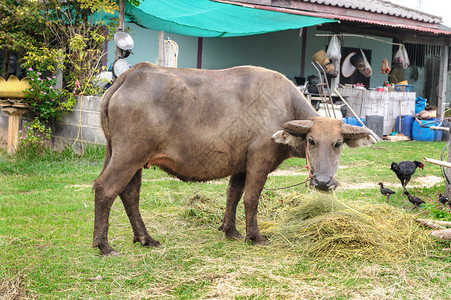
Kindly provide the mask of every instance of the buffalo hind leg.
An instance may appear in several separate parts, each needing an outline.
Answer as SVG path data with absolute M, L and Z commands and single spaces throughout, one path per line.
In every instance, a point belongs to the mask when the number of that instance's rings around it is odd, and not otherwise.
M 229 184 L 227 190 L 227 200 L 225 213 L 222 225 L 219 228 L 219 230 L 223 231 L 227 238 L 234 239 L 242 239 L 243 237 L 236 228 L 236 212 L 237 206 L 242 196 L 244 188 L 246 177 L 246 173 L 240 173 L 234 175 L 230 177 Z
M 110 209 L 116 197 L 117 196 L 103 197 L 99 195 L 103 193 L 98 190 L 102 189 L 100 188 L 95 186 L 95 218 L 94 222 L 93 243 L 93 247 L 98 247 L 102 255 L 111 255 L 115 256 L 120 254 L 109 245 L 108 238 L 109 217 Z
M 152 246 L 157 247 L 161 245 L 158 241 L 154 240 L 148 233 L 139 211 L 139 197 L 141 182 L 142 173 L 142 169 L 139 169 L 133 177 L 127 186 L 119 195 L 122 201 L 128 217 L 130 221 L 134 234 L 133 243 L 140 242 L 144 246 Z

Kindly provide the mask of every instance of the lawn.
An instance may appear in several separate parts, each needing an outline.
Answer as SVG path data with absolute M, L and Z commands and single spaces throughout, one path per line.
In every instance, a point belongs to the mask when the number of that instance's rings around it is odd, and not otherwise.
M 217 229 L 221 222 L 225 201 L 227 179 L 204 183 L 186 183 L 175 179 L 158 169 L 150 169 L 143 172 L 140 207 L 143 218 L 151 235 L 163 244 L 158 248 L 146 248 L 132 243 L 133 233 L 120 200 L 116 200 L 111 212 L 109 234 L 110 244 L 123 255 L 116 257 L 102 257 L 97 249 L 91 248 L 94 210 L 92 183 L 97 177 L 102 167 L 103 148 L 90 149 L 89 153 L 79 157 L 67 151 L 60 155 L 49 155 L 31 160 L 0 153 L 0 298 L 11 299 L 33 298 L 52 299 L 90 298 L 107 299 L 194 299 L 283 299 L 290 298 L 315 299 L 451 299 L 451 254 L 441 250 L 450 244 L 433 240 L 413 254 L 398 256 L 397 252 L 384 258 L 362 256 L 348 257 L 314 254 L 296 246 L 292 240 L 279 239 L 270 229 L 278 226 L 291 205 L 289 199 L 296 197 L 298 202 L 313 198 L 334 199 L 345 205 L 367 204 L 392 208 L 397 212 L 416 218 L 430 218 L 451 221 L 451 216 L 437 204 L 437 195 L 444 192 L 445 180 L 440 167 L 429 164 L 422 170 L 417 170 L 409 184 L 409 191 L 427 202 L 417 211 L 411 211 L 412 206 L 402 194 L 400 182 L 389 168 L 392 161 L 421 160 L 424 156 L 438 159 L 446 143 L 418 142 L 381 142 L 370 147 L 354 149 L 344 148 L 337 177 L 341 185 L 333 195 L 326 195 L 306 188 L 302 185 L 286 189 L 270 190 L 302 182 L 306 179 L 305 159 L 289 159 L 269 178 L 262 196 L 258 215 L 263 234 L 269 235 L 270 243 L 266 246 L 253 246 L 241 241 L 227 240 Z M 397 192 L 388 204 L 379 191 L 379 180 Z M 244 234 L 244 210 L 240 202 L 237 221 L 239 231 Z

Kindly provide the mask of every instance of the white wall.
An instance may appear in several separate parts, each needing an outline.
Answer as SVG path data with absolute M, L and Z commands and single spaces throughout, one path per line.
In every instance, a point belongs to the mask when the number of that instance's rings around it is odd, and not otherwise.
M 246 64 L 266 67 L 281 72 L 291 79 L 300 75 L 301 55 L 301 39 L 299 35 L 299 30 L 289 30 L 278 32 L 244 37 L 214 38 L 203 38 L 203 51 L 202 68 L 211 69 L 217 69 Z M 128 56 L 127 61 L 132 64 L 144 61 L 156 62 L 158 53 L 158 32 L 142 28 L 133 24 L 127 24 L 135 44 L 133 51 L 135 54 Z M 370 86 L 374 88 L 383 84 L 387 77 L 379 74 L 382 59 L 386 57 L 391 63 L 391 45 L 370 39 L 355 37 L 344 37 L 344 47 L 351 47 L 371 49 L 373 74 L 370 80 Z M 178 67 L 185 68 L 197 68 L 197 52 L 198 38 L 166 33 L 165 37 L 169 36 L 179 44 L 179 50 Z M 310 63 L 312 57 L 318 50 L 325 49 L 329 43 L 330 37 L 319 37 L 314 35 L 318 33 L 326 33 L 317 31 L 313 26 L 307 29 L 307 44 L 305 70 L 305 78 L 312 74 L 317 76 L 317 72 Z M 114 42 L 109 42 L 108 65 L 113 63 L 115 47 Z M 390 39 L 383 39 L 390 42 Z

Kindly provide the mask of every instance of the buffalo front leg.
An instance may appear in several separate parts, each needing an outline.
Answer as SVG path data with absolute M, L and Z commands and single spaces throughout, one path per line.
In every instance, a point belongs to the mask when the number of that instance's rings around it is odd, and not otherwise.
M 246 173 L 240 173 L 234 175 L 230 177 L 229 184 L 227 190 L 227 200 L 225 213 L 224 218 L 222 224 L 218 229 L 224 232 L 226 237 L 232 239 L 242 239 L 243 237 L 236 228 L 236 212 L 237 206 L 242 196 L 244 188 L 246 177 Z
M 97 180 L 94 182 L 95 202 L 95 213 L 93 239 L 93 247 L 98 247 L 100 250 L 102 255 L 119 255 L 119 252 L 115 251 L 109 244 L 108 239 L 109 216 L 112 205 L 115 199 L 126 187 L 136 172 L 139 168 L 135 168 L 131 163 L 125 162 L 118 164 L 113 158 L 104 169 Z
M 257 217 L 258 205 L 261 192 L 266 182 L 267 174 L 260 173 L 248 173 L 245 186 L 245 192 L 244 201 L 246 220 L 246 236 L 245 241 L 248 242 L 250 241 L 254 244 L 267 244 L 267 239 L 261 235 L 258 226 L 257 221 Z
M 153 246 L 158 247 L 161 243 L 153 239 L 148 233 L 139 211 L 139 196 L 141 183 L 142 173 L 142 169 L 139 169 L 133 177 L 127 186 L 119 195 L 122 201 L 128 217 L 130 221 L 134 234 L 133 243 L 140 242 L 144 246 Z

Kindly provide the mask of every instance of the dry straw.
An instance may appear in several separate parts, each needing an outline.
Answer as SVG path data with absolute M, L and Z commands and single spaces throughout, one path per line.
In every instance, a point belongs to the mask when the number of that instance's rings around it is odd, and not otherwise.
M 271 245 L 276 246 L 288 247 L 294 249 L 300 254 L 320 258 L 361 259 L 382 262 L 392 262 L 412 258 L 423 257 L 435 249 L 436 243 L 430 236 L 427 230 L 415 221 L 417 216 L 407 211 L 394 207 L 389 204 L 371 204 L 366 201 L 361 201 L 345 199 L 341 200 L 334 195 L 314 192 L 304 193 L 279 194 L 272 192 L 264 192 L 259 207 L 260 228 L 263 234 L 269 236 Z M 221 222 L 224 211 L 220 204 L 212 199 L 197 194 L 190 199 L 181 214 L 185 218 L 198 225 L 216 226 Z M 240 223 L 238 227 L 245 226 Z
M 371 204 L 359 201 L 344 202 L 337 199 L 334 195 L 324 194 L 311 196 L 296 193 L 289 196 L 285 203 L 294 203 L 295 205 L 281 213 L 281 221 L 270 225 L 266 224 L 266 232 L 271 234 L 273 242 L 296 248 L 301 253 L 316 257 L 336 257 L 346 259 L 358 259 L 391 261 L 425 255 L 429 250 L 433 249 L 434 242 L 427 233 L 415 220 L 415 215 L 393 207 L 387 204 Z

